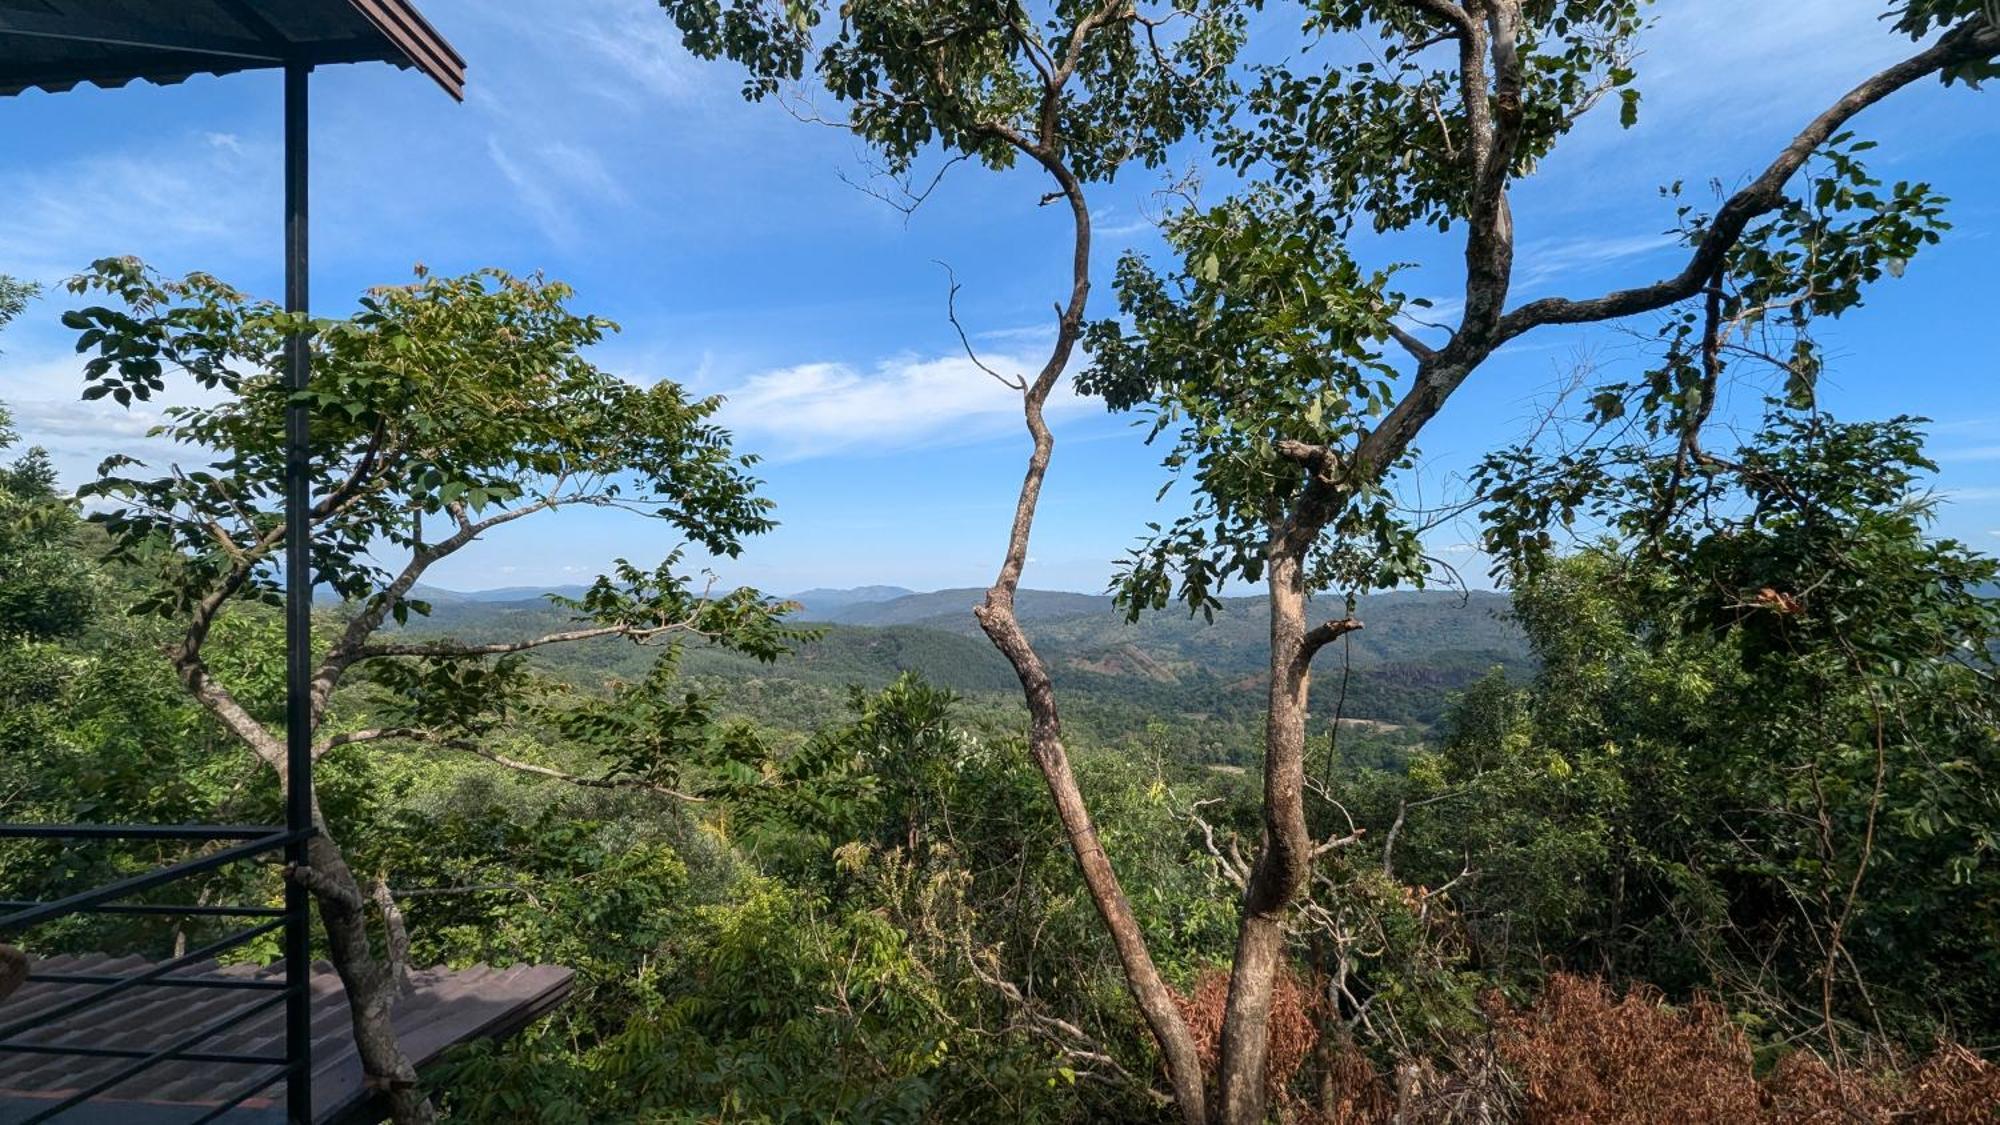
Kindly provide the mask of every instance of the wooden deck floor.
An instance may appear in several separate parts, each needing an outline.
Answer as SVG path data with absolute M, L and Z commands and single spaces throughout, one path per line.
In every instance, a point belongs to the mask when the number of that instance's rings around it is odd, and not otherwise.
M 393 1019 L 405 1050 L 420 1068 L 460 1042 L 510 1035 L 563 1001 L 572 986 L 572 971 L 556 966 L 474 967 L 460 970 L 434 969 L 414 972 L 411 991 L 400 1000 Z M 179 987 L 139 987 L 55 1024 L 21 1036 L 19 1042 L 152 1049 L 270 996 L 269 992 Z M 55 1118 L 62 1125 L 162 1125 L 190 1121 L 269 1070 L 255 1066 L 180 1061 L 163 1063 L 125 1081 L 100 1098 Z M 345 992 L 330 966 L 319 963 L 314 972 L 314 1102 L 316 1123 L 328 1125 L 364 1118 L 370 1099 L 353 1045 Z M 0 1053 L 0 1125 L 21 1121 L 47 1104 L 112 1073 L 127 1061 Z M 202 1044 L 201 1050 L 231 1054 L 282 1055 L 283 1009 L 278 1006 Z M 42 983 L 31 978 L 21 990 L 0 1004 L 1 1024 L 90 991 L 95 986 Z M 80 955 L 34 962 L 32 972 L 129 975 L 150 967 L 146 959 Z M 219 1120 L 238 1125 L 282 1122 L 283 1087 L 279 1085 Z M 282 978 L 282 967 L 204 965 L 175 973 L 175 977 Z

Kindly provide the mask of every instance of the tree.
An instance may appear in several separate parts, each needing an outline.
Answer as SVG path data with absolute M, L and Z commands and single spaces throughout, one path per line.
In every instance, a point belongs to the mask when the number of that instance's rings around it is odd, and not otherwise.
M 1706 452 L 1667 508 L 1661 495 L 1677 466 L 1678 444 L 1622 443 L 1553 468 L 1555 495 L 1584 498 L 1585 521 L 1616 537 L 1561 561 L 1521 529 L 1510 483 L 1488 512 L 1518 577 L 1521 613 L 1546 667 L 1522 717 L 1539 752 L 1622 777 L 1630 814 L 1613 818 L 1634 895 L 1611 909 L 1623 924 L 1601 928 L 1608 952 L 1648 979 L 1675 982 L 1689 975 L 1646 947 L 1649 930 L 1671 935 L 1650 944 L 1700 965 L 1694 984 L 1782 997 L 1771 1018 L 1804 1031 L 1817 1027 L 1836 1062 L 1856 1037 L 1921 1047 L 1948 1027 L 1965 1036 L 1992 1034 L 1994 940 L 1968 917 L 1990 902 L 1996 768 L 1994 649 L 2000 606 L 1990 595 L 1998 564 L 1958 542 L 1929 535 L 1936 499 L 1919 488 L 1928 463 L 1915 419 L 1853 424 L 1776 401 L 1761 429 L 1728 454 Z M 1509 482 L 1523 467 L 1507 459 Z
M 24 311 L 28 302 L 38 291 L 36 287 L 5 275 L 0 275 L 0 328 L 3 328 Z
M 689 50 L 703 58 L 729 57 L 750 70 L 743 92 L 754 100 L 778 93 L 810 71 L 827 93 L 847 105 L 846 126 L 875 150 L 891 176 L 904 177 L 933 144 L 953 163 L 973 159 L 997 171 L 1024 162 L 1046 174 L 1052 187 L 1042 202 L 1063 203 L 1071 217 L 1071 235 L 1064 248 L 1070 286 L 1057 305 L 1054 341 L 1032 379 L 988 372 L 1022 394 L 1025 423 L 1032 445 L 999 573 L 975 612 L 983 631 L 1012 665 L 1032 716 L 1029 751 L 1043 776 L 1089 891 L 1121 959 L 1131 993 L 1163 1055 L 1180 1112 L 1190 1123 L 1205 1119 L 1204 1081 L 1192 1036 L 1148 950 L 1140 923 L 1106 854 L 1067 757 L 1058 702 L 1046 668 L 1016 616 L 1014 605 L 1055 440 L 1045 420 L 1046 401 L 1070 366 L 1087 317 L 1093 251 L 1088 189 L 1131 165 L 1157 166 L 1172 144 L 1206 126 L 1234 89 L 1226 74 L 1244 28 L 1241 12 L 1224 0 L 1063 0 L 1031 15 L 1026 5 L 975 0 L 864 0 L 837 6 L 837 28 L 816 39 L 816 28 L 835 5 L 797 0 L 774 6 L 753 0 L 662 0 Z M 905 191 L 912 207 L 929 191 Z
M 1289 63 L 1260 67 L 1240 118 L 1219 139 L 1217 157 L 1252 183 L 1224 204 L 1177 215 L 1167 230 L 1178 259 L 1164 275 L 1141 258 L 1120 263 L 1121 322 L 1094 327 L 1087 385 L 1116 409 L 1147 408 L 1174 442 L 1166 466 L 1194 482 L 1191 514 L 1157 531 L 1121 572 L 1120 593 L 1134 612 L 1179 599 L 1200 610 L 1224 581 L 1263 581 L 1273 609 L 1262 844 L 1243 894 L 1243 916 L 1223 1033 L 1218 1120 L 1263 1120 L 1270 1003 L 1286 942 L 1286 918 L 1324 844 L 1310 837 L 1304 796 L 1306 698 L 1314 653 L 1357 622 L 1308 623 L 1310 594 L 1420 578 L 1424 568 L 1414 530 L 1396 516 L 1386 491 L 1428 421 L 1503 345 L 1539 329 L 1666 313 L 1662 365 L 1638 392 L 1682 438 L 1694 465 L 1727 325 L 1763 324 L 1795 337 L 1784 364 L 1795 393 L 1808 392 L 1818 364 L 1807 330 L 1814 317 L 1837 316 L 1859 303 L 1862 289 L 1937 236 L 1939 200 L 1921 183 L 1883 191 L 1862 171 L 1847 123 L 1869 106 L 1920 80 L 1973 81 L 1999 73 L 2000 30 L 1978 0 L 1920 0 L 1892 5 L 1894 31 L 1930 44 L 1857 85 L 1809 122 L 1758 175 L 1708 214 L 1682 209 L 1686 264 L 1671 277 L 1585 299 L 1544 298 L 1510 306 L 1516 252 L 1509 194 L 1585 112 L 1614 93 L 1628 125 L 1638 111 L 1633 58 L 1643 5 L 1595 0 L 1386 0 L 1306 5 L 1306 28 L 1322 36 L 1353 32 L 1379 40 L 1379 60 L 1302 72 Z M 1364 222 L 1380 233 L 1430 226 L 1461 240 L 1464 308 L 1440 344 L 1398 321 L 1413 303 L 1393 288 L 1395 269 L 1366 270 L 1347 251 L 1347 234 Z M 1597 401 L 1608 414 L 1633 390 L 1611 388 Z
M 33 291 L 30 287 L 8 276 L 0 275 L 0 329 L 4 327 L 22 312 Z M 28 966 L 25 956 L 13 947 L 0 945 L 0 1000 L 12 993 L 27 978 Z M 4 450 L 16 440 L 11 416 L 0 406 L 0 450 Z M 5 525 L 20 518 L 8 509 L 15 507 L 13 496 L 0 496 L 0 531 L 0 536 L 7 534 Z M 13 574 L 3 573 L 14 568 L 0 561 L 0 581 L 12 585 Z M 8 553 L 6 540 L 0 538 L 0 560 Z M 10 631 L 0 621 L 0 635 Z
M 31 283 L 21 281 L 8 275 L 0 274 L 0 328 L 4 328 L 23 312 L 30 300 L 39 294 L 39 287 Z
M 774 526 L 744 457 L 710 420 L 718 400 L 690 398 L 671 381 L 641 389 L 593 366 L 581 353 L 615 326 L 570 310 L 568 286 L 491 270 L 370 290 L 349 319 L 308 322 L 201 273 L 168 281 L 129 258 L 99 261 L 70 288 L 110 300 L 64 315 L 84 354 L 85 399 L 145 400 L 182 378 L 210 395 L 208 404 L 168 407 L 158 432 L 206 464 L 151 469 L 129 456 L 110 457 L 79 494 L 96 499 L 115 561 L 150 576 L 138 609 L 175 623 L 166 655 L 184 689 L 282 782 L 286 771 L 281 709 L 260 705 L 210 659 L 219 623 L 281 598 L 285 530 L 280 503 L 287 393 L 277 373 L 288 333 L 310 331 L 315 375 L 311 390 L 314 581 L 347 603 L 315 663 L 310 709 L 315 757 L 387 741 L 473 753 L 499 764 L 585 784 L 672 791 L 647 776 L 585 778 L 487 753 L 480 738 L 528 687 L 510 657 L 547 646 L 611 637 L 661 646 L 696 637 L 770 659 L 786 646 L 783 610 L 748 588 L 713 597 L 679 570 L 679 551 L 650 570 L 625 563 L 574 602 L 575 627 L 529 638 L 482 643 L 409 639 L 383 630 L 429 612 L 413 591 L 427 570 L 498 528 L 539 513 L 574 507 L 614 508 L 663 523 L 714 556 L 736 556 L 745 540 Z M 365 912 L 371 900 L 350 870 L 325 817 L 316 807 L 309 867 L 292 873 L 312 890 L 354 1013 L 357 1042 L 370 1077 L 390 1093 L 398 1122 L 428 1120 L 432 1113 L 388 1024 L 399 966 L 375 953 Z M 339 717 L 337 691 L 356 677 L 386 689 L 388 722 L 355 730 Z

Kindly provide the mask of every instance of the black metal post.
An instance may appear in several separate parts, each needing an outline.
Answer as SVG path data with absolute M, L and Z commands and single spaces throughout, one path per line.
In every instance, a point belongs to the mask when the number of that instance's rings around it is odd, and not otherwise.
M 313 828 L 311 697 L 312 666 L 309 435 L 309 407 L 302 397 L 309 380 L 310 356 L 307 336 L 300 330 L 286 342 L 286 384 L 293 393 L 285 409 L 286 622 L 287 679 L 286 830 L 300 833 Z M 287 917 L 284 939 L 287 984 L 286 1051 L 291 1067 L 287 1077 L 287 1115 L 293 1125 L 311 1125 L 313 1119 L 311 1077 L 311 954 L 310 899 L 303 885 L 288 880 L 285 893 Z M 287 311 L 304 315 L 309 309 L 308 200 L 308 64 L 293 61 L 285 68 L 285 282 Z M 287 846 L 287 863 L 301 868 L 309 864 L 308 842 L 302 838 Z

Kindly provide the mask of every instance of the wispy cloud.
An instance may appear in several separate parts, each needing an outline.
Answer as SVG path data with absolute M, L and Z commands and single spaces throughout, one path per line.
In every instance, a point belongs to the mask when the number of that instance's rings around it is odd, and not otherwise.
M 1021 425 L 1020 393 L 1003 386 L 963 356 L 932 358 L 906 356 L 888 360 L 865 372 L 843 363 L 811 363 L 755 374 L 727 392 L 722 421 L 737 433 L 742 444 L 785 461 L 841 453 L 880 453 L 981 440 Z M 1033 372 L 1033 362 L 1010 356 L 982 356 L 987 365 L 1005 376 Z M 1050 399 L 1050 414 L 1070 413 L 1089 405 L 1064 386 Z
M 1933 452 L 1932 457 L 1941 462 L 1979 462 L 2000 460 L 2000 445 L 1985 445 Z
M 719 75 L 680 48 L 674 25 L 652 0 L 604 0 L 588 5 L 566 0 L 530 0 L 526 3 L 479 5 L 477 13 L 503 27 L 516 42 L 534 45 L 550 56 L 561 58 L 571 88 L 615 104 L 628 111 L 638 111 L 663 102 L 678 102 L 697 97 L 718 83 Z
M 157 409 L 138 405 L 128 411 L 105 400 L 88 404 L 77 399 L 23 398 L 12 392 L 15 379 L 0 380 L 0 392 L 21 436 L 15 451 L 40 445 L 49 452 L 64 486 L 72 488 L 95 477 L 98 464 L 113 454 L 131 456 L 154 465 L 200 460 L 198 452 L 148 434 L 164 419 Z M 42 386 L 42 395 L 59 388 Z
M 1464 309 L 1463 297 L 1422 297 L 1429 303 L 1425 305 L 1406 303 L 1397 318 L 1403 327 L 1414 330 L 1434 329 L 1447 330 L 1457 324 Z
M 1559 147 L 1539 176 L 1524 185 L 1515 204 L 1523 231 L 1556 215 L 1589 216 L 1598 230 L 1632 229 L 1635 253 L 1653 249 L 1640 232 L 1672 220 L 1670 207 L 1653 198 L 1652 188 L 1684 180 L 1688 203 L 1712 207 L 1709 183 L 1727 193 L 1760 170 L 1801 124 L 1868 75 L 1914 52 L 1912 42 L 1887 31 L 1878 5 L 1842 0 L 1747 4 L 1740 0 L 1680 0 L 1653 6 L 1654 23 L 1638 38 L 1637 87 L 1644 96 L 1636 128 L 1621 128 L 1615 98 L 1598 107 Z M 1535 268 L 1525 249 L 1518 259 L 1521 271 Z
M 1932 435 L 1973 431 L 2000 429 L 2000 418 L 1983 416 L 1979 417 L 1952 419 L 1936 419 L 1926 424 L 1925 429 Z
M 1158 229 L 1159 221 L 1140 212 L 1126 211 L 1114 204 L 1094 209 L 1091 214 L 1092 230 L 1095 235 L 1107 238 L 1123 238 Z
M 268 211 L 278 165 L 272 153 L 227 133 L 207 133 L 173 138 L 124 151 L 104 152 L 54 165 L 0 175 L 0 197 L 9 201 L 0 214 L 0 259 L 11 273 L 51 280 L 76 272 L 98 257 L 133 253 L 153 259 L 199 249 L 205 266 L 234 263 L 267 246 L 278 224 L 248 224 L 244 217 Z
M 1646 38 L 1639 71 L 1649 97 L 1672 98 L 1690 104 L 1729 103 L 1738 114 L 1759 115 L 1803 105 L 1815 105 L 1849 85 L 1872 66 L 1886 65 L 1911 52 L 1911 43 L 1886 32 L 1878 5 L 1843 2 L 1810 2 L 1771 7 L 1749 19 L 1741 0 L 1685 0 L 1660 7 L 1658 24 Z
M 577 212 L 598 204 L 625 205 L 630 199 L 596 152 L 564 140 L 537 144 L 522 151 L 511 150 L 497 135 L 489 138 L 488 151 L 491 159 L 514 190 L 522 206 L 550 240 L 561 245 L 575 242 L 582 228 Z
M 172 464 L 187 466 L 208 462 L 214 452 L 154 435 L 152 431 L 167 420 L 166 413 L 171 408 L 209 405 L 221 401 L 222 392 L 199 389 L 186 379 L 169 378 L 166 394 L 122 407 L 111 399 L 81 400 L 83 358 L 61 347 L 28 354 L 10 352 L 0 357 L 0 402 L 14 418 L 19 437 L 16 447 L 0 460 L 29 447 L 41 446 L 49 452 L 63 484 L 71 489 L 95 477 L 98 464 L 113 454 L 133 457 L 157 469 Z
M 611 81 L 592 87 L 593 91 L 628 105 L 634 104 L 630 91 L 636 89 L 664 102 L 681 100 L 701 89 L 700 67 L 675 42 L 672 21 L 663 18 L 656 4 L 647 1 L 602 8 L 578 20 L 566 8 L 563 24 L 591 55 L 610 65 L 622 81 Z
M 1611 264 L 1660 252 L 1676 244 L 1676 237 L 1666 233 L 1605 237 L 1581 237 L 1545 240 L 1528 244 L 1517 251 L 1515 280 L 1518 285 L 1528 288 L 1559 277 L 1588 277 L 1595 270 Z
M 1054 326 L 1049 323 L 1042 323 L 1005 328 L 982 330 L 972 334 L 975 339 L 996 342 L 1018 342 L 1033 345 L 1041 345 L 1053 341 L 1055 334 Z

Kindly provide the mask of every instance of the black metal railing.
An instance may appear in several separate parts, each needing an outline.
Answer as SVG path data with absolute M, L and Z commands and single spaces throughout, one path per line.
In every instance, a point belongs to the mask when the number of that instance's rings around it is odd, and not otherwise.
M 226 845 L 182 861 L 50 901 L 0 900 L 0 939 L 17 943 L 33 928 L 78 915 L 119 915 L 260 920 L 132 974 L 30 972 L 28 983 L 91 986 L 90 991 L 11 1020 L 0 1002 L 0 1074 L 6 1073 L 8 1056 L 56 1056 L 124 1062 L 12 1125 L 41 1125 L 85 1104 L 165 1063 L 195 1063 L 230 1069 L 259 1068 L 250 1081 L 199 1107 L 205 1112 L 187 1125 L 215 1121 L 282 1081 L 286 1083 L 287 1118 L 295 1125 L 311 1122 L 310 956 L 310 919 L 306 896 L 288 882 L 285 906 L 189 905 L 122 901 L 236 864 L 282 852 L 287 863 L 300 863 L 313 829 L 255 826 L 125 826 L 0 824 L 0 839 L 168 841 Z M 87 1030 L 90 1010 L 136 989 L 248 989 L 272 994 L 235 1007 L 195 1029 L 160 1028 L 163 1042 L 143 1048 L 98 1046 L 86 1033 L 55 1042 L 23 1042 L 23 1035 L 61 1025 Z M 282 980 L 175 974 L 278 931 L 286 953 Z M 248 1054 L 200 1050 L 203 1044 L 283 1004 L 286 1008 L 282 1053 Z

